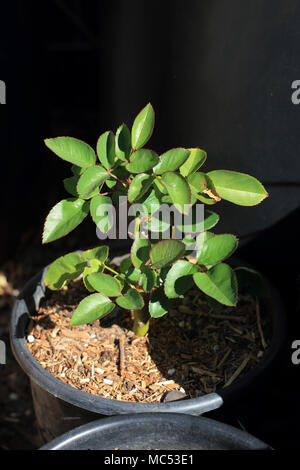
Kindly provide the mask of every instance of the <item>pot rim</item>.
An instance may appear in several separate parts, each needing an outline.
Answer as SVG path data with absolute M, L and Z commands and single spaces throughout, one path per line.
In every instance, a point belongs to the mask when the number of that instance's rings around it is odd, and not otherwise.
M 169 425 L 175 428 L 185 428 L 197 430 L 204 435 L 209 435 L 211 440 L 219 440 L 231 442 L 240 446 L 244 446 L 248 449 L 259 450 L 271 450 L 272 448 L 259 439 L 246 432 L 227 424 L 219 422 L 209 418 L 192 416 L 187 414 L 169 413 L 162 414 L 157 412 L 152 413 L 145 413 L 121 415 L 99 419 L 70 430 L 41 447 L 39 450 L 68 450 L 68 445 L 82 439 L 86 442 L 89 438 L 93 439 L 98 435 L 105 435 L 109 429 L 121 434 L 124 429 L 130 429 L 132 434 L 135 434 L 134 426 L 137 426 L 140 433 L 142 425 L 145 431 L 151 429 L 151 425 Z M 147 441 L 147 435 L 143 435 L 146 443 Z M 186 435 L 188 442 L 189 436 L 189 432 Z
M 57 398 L 83 409 L 97 413 L 107 415 L 152 412 L 165 412 L 186 413 L 192 415 L 198 415 L 219 408 L 225 402 L 235 399 L 237 395 L 246 390 L 251 383 L 265 372 L 284 345 L 287 329 L 285 310 L 280 295 L 270 282 L 264 277 L 268 288 L 269 296 L 263 300 L 263 307 L 271 311 L 273 332 L 271 345 L 257 366 L 236 382 L 213 393 L 206 394 L 196 398 L 188 399 L 165 403 L 140 403 L 121 401 L 94 395 L 77 389 L 61 381 L 45 370 L 31 354 L 26 344 L 24 331 L 31 317 L 30 312 L 36 311 L 45 295 L 47 289 L 43 282 L 49 265 L 28 281 L 14 303 L 10 326 L 10 340 L 12 349 L 16 359 L 29 378 L 42 388 Z M 236 265 L 250 266 L 236 258 L 231 260 Z

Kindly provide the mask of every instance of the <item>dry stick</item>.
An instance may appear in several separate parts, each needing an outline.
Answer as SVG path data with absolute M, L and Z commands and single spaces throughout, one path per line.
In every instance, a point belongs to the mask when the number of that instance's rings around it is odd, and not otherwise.
M 55 355 L 55 347 L 52 341 L 49 333 L 47 332 L 46 331 L 46 336 L 48 341 L 53 355 Z
M 120 374 L 122 378 L 124 375 L 125 356 L 124 343 L 125 337 L 122 335 L 119 340 L 119 348 L 120 356 L 119 354 L 120 368 Z
M 245 318 L 241 316 L 240 317 L 238 316 L 222 314 L 215 314 L 208 312 L 209 313 L 203 312 L 201 312 L 201 316 L 206 316 L 217 319 L 223 319 L 236 321 L 243 322 L 245 321 Z
M 231 352 L 232 352 L 232 349 L 230 348 L 228 348 L 227 351 L 221 360 L 217 365 L 215 369 L 216 369 L 216 370 L 220 368 L 226 360 Z
M 256 298 L 256 311 L 257 323 L 259 332 L 261 339 L 262 346 L 265 350 L 267 348 L 267 344 L 266 344 L 262 328 L 261 321 L 260 311 L 258 298 Z
M 236 380 L 241 373 L 243 371 L 250 359 L 251 355 L 250 355 L 246 357 L 235 372 L 225 384 L 224 387 L 226 387 L 232 384 L 234 380 Z

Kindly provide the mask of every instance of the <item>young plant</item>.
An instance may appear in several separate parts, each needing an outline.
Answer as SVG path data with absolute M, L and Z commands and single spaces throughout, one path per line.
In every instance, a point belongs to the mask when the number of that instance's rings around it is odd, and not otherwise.
M 130 256 L 122 261 L 119 268 L 113 269 L 108 260 L 109 249 L 103 245 L 87 251 L 70 253 L 53 262 L 46 273 L 45 284 L 52 290 L 60 289 L 80 275 L 89 294 L 79 305 L 72 316 L 71 325 L 77 325 L 95 321 L 111 312 L 116 306 L 134 312 L 134 333 L 139 337 L 147 334 L 150 319 L 161 317 L 169 311 L 174 300 L 182 297 L 195 285 L 208 296 L 222 304 L 233 307 L 237 305 L 238 291 L 237 274 L 245 274 L 242 268 L 234 270 L 224 262 L 237 248 L 238 240 L 234 235 L 228 234 L 215 235 L 211 230 L 219 220 L 219 216 L 210 210 L 200 211 L 205 206 L 212 206 L 222 199 L 241 206 L 255 206 L 269 195 L 258 180 L 249 175 L 227 170 L 199 171 L 207 158 L 206 152 L 198 148 L 173 148 L 160 155 L 145 146 L 151 137 L 154 126 L 154 111 L 149 103 L 137 116 L 130 131 L 123 123 L 114 134 L 111 130 L 100 135 L 95 151 L 87 144 L 72 137 L 58 137 L 45 140 L 46 146 L 61 158 L 72 164 L 72 176 L 64 180 L 64 186 L 71 197 L 61 201 L 50 211 L 44 226 L 43 243 L 49 243 L 70 233 L 90 214 L 101 233 L 111 233 L 115 224 L 115 208 L 119 206 L 121 200 L 130 203 L 129 213 L 130 226 L 128 231 L 134 239 Z

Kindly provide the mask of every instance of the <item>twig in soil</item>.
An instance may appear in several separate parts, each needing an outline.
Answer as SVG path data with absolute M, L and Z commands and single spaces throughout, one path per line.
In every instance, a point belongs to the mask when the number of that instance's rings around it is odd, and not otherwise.
M 222 366 L 228 357 L 231 352 L 232 352 L 231 348 L 228 348 L 225 354 L 219 363 L 217 364 L 216 369 L 217 371 Z
M 217 314 L 202 312 L 201 311 L 201 315 L 217 319 L 222 319 L 236 321 L 241 322 L 245 322 L 245 318 L 241 316 L 240 316 Z
M 52 341 L 49 333 L 47 332 L 46 331 L 46 336 L 50 346 L 53 356 L 55 355 L 55 347 Z
M 120 374 L 122 378 L 124 375 L 125 357 L 124 343 L 125 337 L 126 336 L 122 335 L 119 340 L 119 360 Z
M 226 387 L 232 384 L 234 380 L 236 380 L 241 373 L 243 371 L 250 359 L 251 355 L 248 355 L 243 361 L 238 368 L 230 378 L 225 384 L 224 387 Z
M 260 310 L 259 305 L 259 301 L 257 297 L 256 300 L 256 313 L 258 330 L 261 338 L 262 347 L 265 349 L 267 348 L 267 344 L 266 344 L 262 328 L 261 321 Z

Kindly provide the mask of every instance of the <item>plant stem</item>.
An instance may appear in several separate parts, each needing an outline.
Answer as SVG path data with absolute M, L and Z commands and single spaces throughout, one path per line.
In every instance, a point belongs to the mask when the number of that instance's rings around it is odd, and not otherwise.
M 108 270 L 118 276 L 120 276 L 120 274 L 111 268 L 104 264 L 104 269 Z
M 136 310 L 132 311 L 134 315 L 134 320 L 133 331 L 136 336 L 140 337 L 144 337 L 147 333 L 149 328 L 150 318 L 149 312 L 148 309 L 148 303 L 145 303 L 145 306 L 140 310 Z

